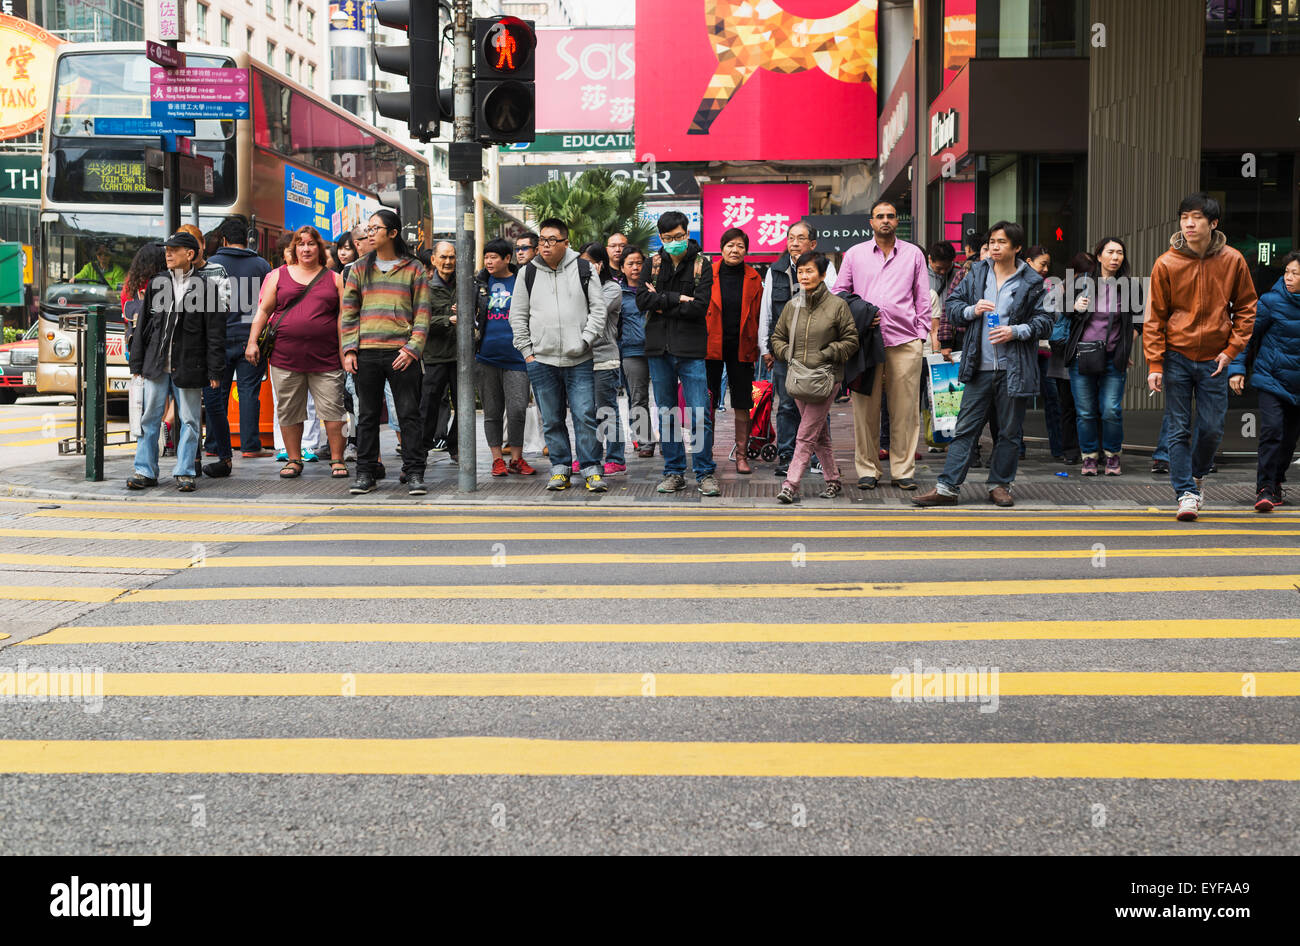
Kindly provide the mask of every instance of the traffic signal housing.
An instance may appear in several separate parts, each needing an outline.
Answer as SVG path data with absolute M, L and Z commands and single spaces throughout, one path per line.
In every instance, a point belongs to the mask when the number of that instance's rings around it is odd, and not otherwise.
M 440 109 L 438 92 L 440 44 L 438 17 L 439 5 L 431 0 L 378 0 L 371 4 L 376 18 L 385 26 L 406 30 L 408 39 L 407 45 L 384 46 L 374 42 L 373 54 L 378 69 L 408 77 L 409 86 L 408 92 L 374 92 L 374 102 L 378 113 L 390 119 L 406 122 L 411 137 L 426 143 L 439 136 Z
M 535 140 L 535 65 L 536 35 L 533 22 L 509 15 L 474 19 L 474 92 L 475 136 L 480 142 L 491 143 L 531 142 Z

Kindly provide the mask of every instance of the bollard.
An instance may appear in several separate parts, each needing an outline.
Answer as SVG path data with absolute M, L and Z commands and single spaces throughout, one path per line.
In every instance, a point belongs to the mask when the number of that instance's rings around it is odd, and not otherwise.
M 106 435 L 106 327 L 103 305 L 90 305 L 87 310 L 82 356 L 85 364 L 85 379 L 86 385 L 84 398 L 85 430 L 86 480 L 98 482 L 104 480 L 104 455 Z

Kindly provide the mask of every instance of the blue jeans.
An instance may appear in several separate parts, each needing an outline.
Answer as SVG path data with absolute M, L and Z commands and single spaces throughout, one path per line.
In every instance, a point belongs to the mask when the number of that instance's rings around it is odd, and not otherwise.
M 787 394 L 785 386 L 787 363 L 774 359 L 772 369 L 772 376 L 774 400 L 774 424 L 780 460 L 788 461 L 793 456 L 796 438 L 801 419 L 801 415 L 794 399 Z
M 1217 366 L 1216 361 L 1194 362 L 1174 351 L 1167 349 L 1164 362 L 1163 387 L 1165 395 L 1165 417 L 1169 425 L 1168 450 L 1171 482 L 1176 498 L 1189 492 L 1199 496 L 1201 491 L 1194 481 L 1209 472 L 1222 437 L 1227 410 L 1228 374 L 1226 369 L 1216 377 L 1211 376 Z M 1193 442 L 1193 403 L 1195 407 L 1195 433 Z
M 1082 375 L 1074 364 L 1070 366 L 1070 382 L 1076 410 L 1079 450 L 1084 457 L 1097 457 L 1100 446 L 1107 456 L 1117 456 L 1121 452 L 1123 437 L 1122 400 L 1126 379 L 1126 369 L 1117 369 L 1113 362 L 1108 362 L 1106 372 L 1101 375 Z
M 712 454 L 712 424 L 708 423 L 709 398 L 705 360 L 681 358 L 668 354 L 648 358 L 655 400 L 660 418 L 660 439 L 664 462 L 663 474 L 685 475 L 686 457 L 682 420 L 678 407 L 678 385 L 680 381 L 686 408 L 689 413 L 692 445 L 699 448 L 692 452 L 692 469 L 697 480 L 714 473 L 716 468 Z
M 551 366 L 535 359 L 527 364 L 527 371 L 542 418 L 544 437 L 553 474 L 562 473 L 569 476 L 572 466 L 572 449 L 565 421 L 565 399 L 572 414 L 580 469 L 583 476 L 602 473 L 601 447 L 597 434 L 593 362 L 589 360 L 581 364 L 568 367 Z
M 986 421 L 991 416 L 996 416 L 998 435 L 992 451 L 986 485 L 991 490 L 997 486 L 1011 487 L 1017 473 L 1023 423 L 1028 398 L 1008 396 L 1006 370 L 977 370 L 971 380 L 965 383 L 953 440 L 948 447 L 944 468 L 937 480 L 937 489 L 942 494 L 950 496 L 957 495 L 970 467 L 973 452 Z
M 144 378 L 141 430 L 134 462 L 134 472 L 155 480 L 159 474 L 159 435 L 169 393 L 176 403 L 176 414 L 181 427 L 176 443 L 176 460 L 172 476 L 195 476 L 197 455 L 199 444 L 199 425 L 202 394 L 200 388 L 176 388 L 169 375 L 158 380 Z
M 625 449 L 621 416 L 618 394 L 621 371 L 617 369 L 593 371 L 597 409 L 597 422 L 598 440 L 604 443 L 604 461 L 610 463 L 625 464 Z
M 261 451 L 260 429 L 260 386 L 265 373 L 265 361 L 253 366 L 243 356 L 244 348 L 234 349 L 227 347 L 227 363 L 218 389 L 204 387 L 202 398 L 207 421 L 207 428 L 204 443 L 205 452 L 214 453 L 221 459 L 228 460 L 232 457 L 232 442 L 228 414 L 228 408 L 232 379 L 236 382 L 239 404 L 240 449 L 243 453 Z

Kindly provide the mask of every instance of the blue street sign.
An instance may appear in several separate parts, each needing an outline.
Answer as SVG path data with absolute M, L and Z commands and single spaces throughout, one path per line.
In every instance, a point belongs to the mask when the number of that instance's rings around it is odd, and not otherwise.
M 195 132 L 194 121 L 155 115 L 153 118 L 94 118 L 94 133 L 98 136 L 118 136 L 149 137 L 167 135 L 193 136 Z
M 151 103 L 151 113 L 154 118 L 225 119 L 248 119 L 250 115 L 250 105 L 246 103 L 157 101 Z

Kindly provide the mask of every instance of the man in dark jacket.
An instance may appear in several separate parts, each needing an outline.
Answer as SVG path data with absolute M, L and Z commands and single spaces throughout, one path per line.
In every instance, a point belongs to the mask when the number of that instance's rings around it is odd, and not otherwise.
M 424 428 L 420 434 L 425 452 L 432 450 L 437 437 L 439 413 L 445 398 L 450 394 L 454 410 L 457 396 L 456 374 L 457 370 L 456 307 L 456 247 L 451 241 L 439 241 L 434 248 L 432 258 L 433 267 L 429 277 L 431 312 L 429 335 L 423 352 L 424 372 L 421 406 Z M 454 415 L 446 435 L 447 450 L 452 461 L 458 461 L 457 421 Z
M 163 243 L 168 271 L 154 278 L 146 290 L 130 354 L 130 374 L 144 378 L 144 403 L 133 474 L 126 480 L 128 489 L 142 489 L 158 485 L 159 430 L 169 395 L 174 399 L 181 428 L 173 474 L 180 492 L 194 492 L 198 449 L 201 391 L 205 388 L 218 389 L 226 366 L 226 319 L 228 304 L 226 289 L 218 278 L 205 276 L 194 268 L 200 249 L 198 241 L 190 234 L 180 230 Z
M 659 216 L 657 227 L 663 246 L 654 280 L 642 284 L 637 295 L 637 307 L 646 314 L 645 347 L 655 398 L 660 417 L 660 436 L 664 458 L 664 478 L 657 490 L 663 494 L 685 489 L 686 453 L 678 410 L 677 388 L 680 382 L 692 435 L 692 465 L 701 495 L 720 496 L 712 453 L 710 409 L 705 360 L 707 355 L 707 310 L 712 294 L 712 267 L 696 242 L 689 239 L 687 216 L 674 210 Z
M 219 230 L 222 246 L 208 262 L 219 265 L 225 270 L 231 286 L 231 304 L 227 313 L 225 365 L 217 388 L 205 388 L 203 396 L 207 425 L 204 452 L 217 457 L 216 462 L 205 465 L 202 472 L 211 477 L 226 477 L 231 473 L 233 448 L 228 416 L 228 407 L 232 378 L 237 382 L 239 406 L 239 433 L 241 454 L 246 458 L 271 456 L 271 452 L 263 450 L 260 438 L 260 389 L 265 365 L 252 365 L 244 357 L 263 279 L 271 271 L 267 260 L 246 248 L 248 223 L 240 217 L 231 217 L 224 221 Z
M 998 437 L 992 453 L 987 484 L 991 501 L 1006 508 L 1015 504 L 1009 491 L 1017 473 L 1022 428 L 1027 402 L 1039 392 L 1037 340 L 1050 337 L 1051 321 L 1043 306 L 1044 286 L 1042 276 L 1017 257 L 1026 239 L 1021 225 L 1002 220 L 989 231 L 990 259 L 976 262 L 970 273 L 952 290 L 944 311 L 951 324 L 965 326 L 959 374 L 964 389 L 953 441 L 949 446 L 944 468 L 935 488 L 913 500 L 917 506 L 957 505 L 959 491 L 971 464 L 973 450 L 990 411 L 998 416 Z

